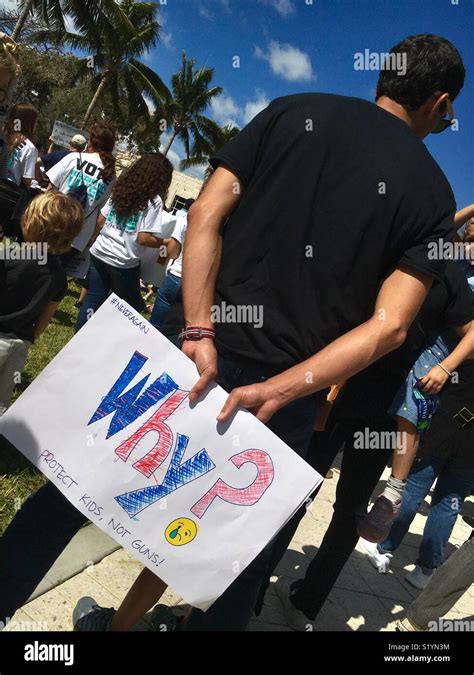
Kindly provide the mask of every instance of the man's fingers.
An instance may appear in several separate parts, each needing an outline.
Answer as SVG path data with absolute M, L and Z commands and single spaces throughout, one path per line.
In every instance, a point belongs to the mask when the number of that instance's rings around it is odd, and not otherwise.
M 240 406 L 242 398 L 241 394 L 237 388 L 231 392 L 226 401 L 221 411 L 217 417 L 217 422 L 224 422 L 230 419 L 235 413 Z
M 199 379 L 190 392 L 189 397 L 190 403 L 196 403 L 208 387 L 210 383 L 214 380 L 217 374 L 213 369 L 206 369 L 201 375 Z

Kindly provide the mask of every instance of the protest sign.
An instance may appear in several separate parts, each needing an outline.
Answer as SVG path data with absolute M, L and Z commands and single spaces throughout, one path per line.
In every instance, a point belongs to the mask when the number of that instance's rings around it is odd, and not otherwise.
M 89 249 L 86 249 L 81 252 L 79 251 L 73 255 L 69 255 L 63 258 L 62 266 L 68 277 L 82 280 L 86 277 L 90 267 L 90 256 Z
M 115 539 L 192 605 L 206 610 L 240 574 L 320 483 L 322 478 L 248 411 L 239 410 L 229 426 L 217 424 L 216 418 L 228 394 L 215 384 L 200 403 L 190 407 L 188 395 L 197 378 L 196 365 L 128 305 L 112 294 L 92 318 L 40 374 L 0 420 L 0 432 L 33 462 L 83 514 Z M 51 528 L 57 526 L 51 513 Z
M 88 133 L 81 129 L 72 126 L 60 121 L 55 121 L 50 139 L 59 147 L 68 148 L 71 141 L 74 135 L 79 134 L 87 139 L 88 139 Z

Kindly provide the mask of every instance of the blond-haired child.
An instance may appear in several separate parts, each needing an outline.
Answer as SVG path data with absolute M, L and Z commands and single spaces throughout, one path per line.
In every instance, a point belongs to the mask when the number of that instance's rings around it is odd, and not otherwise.
M 58 256 L 68 251 L 72 241 L 79 233 L 83 225 L 84 213 L 77 201 L 59 193 L 49 193 L 36 197 L 26 208 L 22 218 L 22 229 L 25 243 L 12 245 L 5 243 L 0 251 L 0 415 L 4 413 L 10 403 L 14 387 L 18 382 L 27 357 L 29 348 L 34 341 L 46 328 L 67 290 L 67 279 Z

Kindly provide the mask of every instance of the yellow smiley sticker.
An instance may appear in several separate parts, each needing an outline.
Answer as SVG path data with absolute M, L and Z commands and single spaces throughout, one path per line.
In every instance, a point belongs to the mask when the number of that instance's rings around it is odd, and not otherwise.
M 165 537 L 168 542 L 169 543 L 174 546 L 182 546 L 188 544 L 196 537 L 198 528 L 196 523 L 192 520 L 188 518 L 179 518 L 170 523 L 165 530 Z

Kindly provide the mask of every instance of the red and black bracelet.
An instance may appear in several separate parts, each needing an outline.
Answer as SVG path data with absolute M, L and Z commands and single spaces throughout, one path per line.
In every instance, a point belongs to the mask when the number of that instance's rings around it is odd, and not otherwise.
M 192 341 L 198 341 L 204 338 L 208 338 L 215 339 L 215 331 L 212 329 L 205 328 L 197 326 L 188 326 L 190 327 L 182 329 L 179 335 L 179 339 L 183 341 L 187 340 Z

